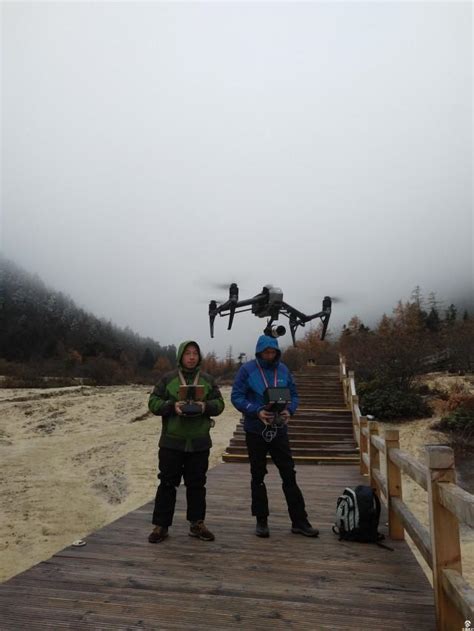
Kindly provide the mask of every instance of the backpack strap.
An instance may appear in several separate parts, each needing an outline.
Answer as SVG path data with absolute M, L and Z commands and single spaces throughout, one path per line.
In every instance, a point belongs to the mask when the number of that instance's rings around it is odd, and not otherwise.
M 391 551 L 394 551 L 394 549 L 386 544 L 380 542 L 386 538 L 382 533 L 377 532 L 377 539 L 375 542 L 378 546 Z M 377 523 L 379 520 L 381 509 L 381 505 L 380 500 L 377 494 L 373 488 L 373 496 L 375 503 L 377 519 Z
M 375 502 L 376 512 L 377 522 L 379 521 L 381 510 L 381 505 L 380 500 L 376 492 L 375 493 L 375 489 L 373 489 L 373 497 Z

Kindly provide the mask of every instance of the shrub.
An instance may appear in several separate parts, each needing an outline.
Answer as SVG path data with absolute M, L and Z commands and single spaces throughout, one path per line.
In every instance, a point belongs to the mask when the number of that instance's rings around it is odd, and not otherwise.
M 96 358 L 88 358 L 81 367 L 81 376 L 89 380 L 89 383 L 93 383 L 96 385 L 116 385 L 128 383 L 128 376 L 125 370 L 121 367 L 119 363 L 113 360 L 103 357 L 98 357 Z
M 444 417 L 432 427 L 435 429 L 454 434 L 459 439 L 470 441 L 474 438 L 474 408 L 468 409 L 461 406 Z
M 464 448 L 471 444 L 474 440 L 474 395 L 468 393 L 467 389 L 460 384 L 454 384 L 450 390 L 448 399 L 444 405 L 444 409 L 445 413 L 439 422 L 433 425 L 433 429 L 445 432 L 451 435 L 450 443 L 454 446 Z
M 390 420 L 420 418 L 431 415 L 431 409 L 419 393 L 414 390 L 401 389 L 393 384 L 385 384 L 375 381 L 358 385 L 358 391 L 360 398 L 360 406 L 363 414 L 369 414 L 381 420 Z
M 474 395 L 470 394 L 467 390 L 457 384 L 454 384 L 455 387 L 451 387 L 449 392 L 447 401 L 444 405 L 444 411 L 449 412 L 457 410 L 461 408 L 465 410 L 474 412 Z

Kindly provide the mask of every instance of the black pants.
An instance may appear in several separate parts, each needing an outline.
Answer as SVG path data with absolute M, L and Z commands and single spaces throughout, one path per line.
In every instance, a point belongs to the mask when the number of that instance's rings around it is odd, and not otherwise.
M 307 515 L 303 496 L 296 482 L 296 473 L 289 443 L 288 436 L 279 434 L 270 442 L 266 442 L 261 435 L 247 432 L 246 438 L 251 470 L 251 476 L 252 514 L 258 518 L 269 516 L 268 499 L 264 478 L 267 473 L 266 462 L 267 453 L 270 453 L 272 459 L 279 471 L 291 521 L 295 524 L 307 519 Z
M 168 527 L 172 524 L 176 501 L 177 490 L 183 477 L 186 488 L 187 508 L 187 519 L 191 522 L 204 520 L 206 509 L 206 476 L 209 460 L 209 450 L 194 452 L 186 452 L 165 448 L 160 448 L 158 457 L 159 461 L 159 475 L 160 483 L 157 490 L 152 521 L 154 525 Z

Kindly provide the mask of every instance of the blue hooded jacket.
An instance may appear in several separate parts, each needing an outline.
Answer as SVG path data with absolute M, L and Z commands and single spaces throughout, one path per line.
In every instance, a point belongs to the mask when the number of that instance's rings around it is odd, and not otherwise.
M 287 408 L 291 416 L 295 413 L 298 403 L 298 397 L 296 387 L 291 374 L 286 365 L 280 361 L 281 352 L 279 348 L 277 339 L 270 336 L 263 335 L 258 338 L 256 349 L 256 359 L 246 363 L 239 369 L 233 385 L 231 397 L 232 404 L 243 413 L 244 421 L 244 431 L 261 434 L 266 425 L 258 418 L 258 413 L 265 405 L 263 393 L 268 386 L 289 387 L 291 396 L 291 401 Z M 268 348 L 274 348 L 278 353 L 273 363 L 262 360 L 259 353 Z M 287 426 L 285 425 L 277 430 L 282 433 L 287 433 Z M 258 363 L 262 369 L 266 379 L 266 384 L 259 369 Z

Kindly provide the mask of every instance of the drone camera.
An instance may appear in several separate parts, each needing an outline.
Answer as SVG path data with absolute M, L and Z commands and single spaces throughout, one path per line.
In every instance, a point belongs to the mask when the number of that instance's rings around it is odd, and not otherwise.
M 265 329 L 265 334 L 272 337 L 276 338 L 285 335 L 286 331 L 286 328 L 282 325 L 278 325 L 276 326 L 272 326 Z

